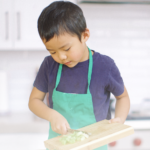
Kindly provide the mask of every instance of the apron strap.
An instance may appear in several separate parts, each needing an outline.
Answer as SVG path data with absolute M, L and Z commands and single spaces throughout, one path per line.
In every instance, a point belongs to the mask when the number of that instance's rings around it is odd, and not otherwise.
M 62 69 L 63 64 L 59 64 L 59 68 L 58 69 L 56 81 L 55 88 L 56 89 L 60 81 Z
M 91 48 L 88 48 L 89 52 L 89 62 L 88 75 L 88 84 L 87 93 L 90 94 L 89 85 L 90 87 L 91 78 L 92 74 L 93 60 L 92 53 L 90 49 Z M 60 81 L 62 69 L 63 64 L 59 64 L 59 68 L 58 69 L 56 81 L 55 88 L 56 89 Z
M 89 62 L 88 75 L 88 86 L 87 93 L 90 94 L 90 89 L 89 88 L 91 80 L 92 72 L 93 64 L 93 60 L 92 53 L 89 47 L 88 46 L 89 54 Z

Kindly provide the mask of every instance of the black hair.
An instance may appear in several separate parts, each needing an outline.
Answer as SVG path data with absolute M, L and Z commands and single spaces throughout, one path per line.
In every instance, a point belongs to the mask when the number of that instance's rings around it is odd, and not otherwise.
M 75 4 L 68 1 L 55 1 L 45 8 L 43 10 L 40 15 L 38 19 L 38 31 L 41 38 L 42 39 L 46 39 L 46 43 L 48 41 L 56 35 L 58 36 L 66 32 L 71 34 L 73 35 L 77 35 L 77 36 L 81 42 L 81 34 L 85 31 L 86 27 L 86 22 L 82 11 L 80 7 Z

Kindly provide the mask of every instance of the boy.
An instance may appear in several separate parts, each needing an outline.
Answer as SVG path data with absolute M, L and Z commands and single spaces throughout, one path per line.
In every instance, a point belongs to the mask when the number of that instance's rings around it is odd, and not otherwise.
M 92 50 L 86 46 L 86 42 L 90 36 L 90 32 L 86 25 L 86 22 L 81 9 L 76 5 L 70 2 L 58 1 L 52 3 L 43 10 L 38 20 L 38 28 L 39 34 L 47 50 L 50 52 L 51 56 L 47 56 L 42 63 L 36 78 L 34 82 L 34 86 L 30 96 L 29 107 L 32 112 L 38 116 L 49 121 L 50 122 L 49 135 L 49 139 L 57 136 L 61 134 L 66 134 L 68 128 L 78 129 L 83 127 L 105 119 L 109 119 L 110 123 L 115 122 L 124 123 L 125 120 L 129 111 L 130 103 L 129 97 L 128 95 L 119 71 L 113 60 L 109 57 Z M 110 108 L 109 110 L 110 93 L 113 93 L 116 98 L 115 118 L 111 120 Z M 49 107 L 44 104 L 43 100 L 47 91 L 49 94 Z M 107 145 L 100 147 L 96 150 L 107 150 Z

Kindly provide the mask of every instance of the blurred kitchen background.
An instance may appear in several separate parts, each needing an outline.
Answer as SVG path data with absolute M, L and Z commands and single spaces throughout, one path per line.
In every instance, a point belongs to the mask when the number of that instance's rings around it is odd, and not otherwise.
M 34 115 L 28 108 L 28 102 L 33 83 L 39 67 L 45 56 L 49 55 L 38 35 L 37 26 L 37 20 L 43 8 L 50 4 L 53 0 L 0 0 L 0 150 L 44 150 L 45 148 L 43 141 L 47 140 L 49 123 L 46 121 Z M 91 34 L 90 38 L 87 44 L 91 49 L 98 51 L 109 56 L 114 59 L 120 71 L 129 94 L 131 102 L 131 108 L 125 124 L 133 126 L 135 130 L 135 134 L 120 140 L 113 142 L 109 144 L 109 150 L 150 150 L 150 69 L 150 0 L 71 0 L 81 7 L 84 13 L 87 22 L 87 26 L 90 30 Z M 115 99 L 111 94 L 111 100 L 110 107 L 112 111 L 112 116 L 114 116 Z M 47 104 L 47 98 L 43 101 Z

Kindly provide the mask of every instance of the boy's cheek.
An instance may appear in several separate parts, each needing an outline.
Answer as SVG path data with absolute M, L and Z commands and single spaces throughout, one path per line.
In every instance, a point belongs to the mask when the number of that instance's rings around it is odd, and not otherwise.
M 50 55 L 52 56 L 52 57 L 57 63 L 61 63 L 57 56 Z
M 81 52 L 74 52 L 76 53 L 72 53 L 69 57 L 71 57 L 69 58 L 75 61 L 79 61 L 79 59 L 81 59 L 83 55 Z

